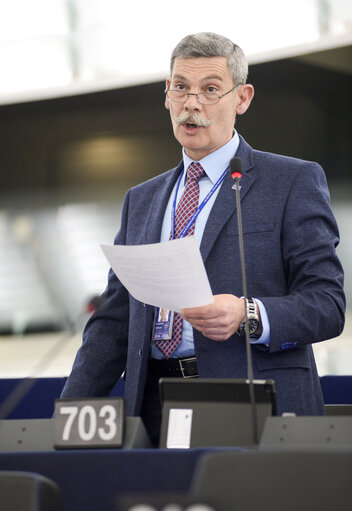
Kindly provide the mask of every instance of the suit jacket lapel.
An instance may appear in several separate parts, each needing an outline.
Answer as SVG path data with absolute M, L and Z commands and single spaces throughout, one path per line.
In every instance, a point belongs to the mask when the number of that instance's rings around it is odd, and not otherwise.
M 225 178 L 222 184 L 207 222 L 203 236 L 200 249 L 204 261 L 205 261 L 215 242 L 219 234 L 229 219 L 236 211 L 236 203 L 235 190 L 232 189 L 233 181 L 229 172 Z M 161 230 L 165 211 L 170 195 L 177 179 L 183 169 L 183 162 L 181 162 L 175 170 L 169 174 L 165 181 L 156 192 L 151 200 L 149 213 L 146 217 L 146 225 L 144 243 L 159 243 Z M 252 170 L 254 166 L 253 159 L 253 150 L 240 135 L 240 144 L 236 155 L 242 159 L 243 165 L 243 176 L 240 182 L 241 188 L 241 201 L 243 200 L 255 180 Z
M 176 181 L 180 174 L 183 168 L 183 162 L 181 162 L 175 170 L 170 172 L 170 174 L 165 181 L 155 193 L 151 200 L 149 215 L 146 215 L 145 243 L 159 243 L 161 231 L 165 210 L 172 191 Z
M 213 246 L 219 234 L 232 215 L 236 212 L 236 192 L 232 187 L 234 183 L 229 171 L 222 184 L 210 214 L 203 235 L 200 250 L 204 261 L 205 261 Z M 240 191 L 241 203 L 248 192 L 255 180 L 253 173 L 249 172 L 254 168 L 253 159 L 253 150 L 244 140 L 240 135 L 240 144 L 236 155 L 242 159 L 243 165 L 243 175 L 240 182 L 241 189 Z

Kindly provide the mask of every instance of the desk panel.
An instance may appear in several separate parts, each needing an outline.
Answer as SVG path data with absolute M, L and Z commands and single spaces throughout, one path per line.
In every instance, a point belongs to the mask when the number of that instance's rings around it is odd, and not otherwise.
M 47 452 L 5 453 L 0 453 L 0 470 L 19 470 L 35 472 L 43 475 L 51 479 L 59 485 L 62 493 L 64 511 L 115 511 L 115 502 L 118 495 L 125 492 L 129 493 L 140 492 L 177 492 L 188 491 L 198 459 L 206 452 L 210 452 L 214 449 L 170 450 L 160 450 L 154 449 L 125 451 L 115 450 L 87 450 Z

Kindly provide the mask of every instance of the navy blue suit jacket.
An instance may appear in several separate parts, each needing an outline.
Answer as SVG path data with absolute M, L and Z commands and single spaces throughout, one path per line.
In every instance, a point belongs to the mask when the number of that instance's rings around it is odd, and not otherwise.
M 252 345 L 252 353 L 255 378 L 276 380 L 278 412 L 294 412 L 300 415 L 325 413 L 311 343 L 339 336 L 343 328 L 345 304 L 343 289 L 343 272 L 335 251 L 338 241 L 338 229 L 329 204 L 329 195 L 324 173 L 318 164 L 253 150 L 241 137 L 237 155 L 242 159 L 244 172 L 241 182 L 241 196 L 248 294 L 263 301 L 270 321 L 271 341 L 269 349 Z M 125 399 L 127 415 L 139 415 L 150 349 L 153 308 L 132 298 L 110 270 L 105 302 L 89 321 L 84 332 L 83 341 L 62 397 L 104 396 L 108 394 L 122 373 L 126 370 Z M 242 296 L 235 197 L 230 174 L 225 178 L 208 219 L 200 247 L 213 294 L 226 293 Z M 124 203 L 120 230 L 114 243 L 132 245 L 159 242 L 164 212 L 171 192 L 183 164 L 132 189 L 127 193 Z M 236 334 L 224 342 L 212 341 L 194 329 L 194 341 L 200 377 L 246 378 L 246 353 L 244 339 Z

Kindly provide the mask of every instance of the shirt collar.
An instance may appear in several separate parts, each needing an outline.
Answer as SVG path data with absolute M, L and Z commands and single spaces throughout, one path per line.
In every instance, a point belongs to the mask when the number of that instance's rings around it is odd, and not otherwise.
M 239 137 L 237 131 L 234 129 L 234 135 L 228 143 L 206 156 L 199 161 L 211 182 L 215 184 L 229 164 L 231 159 L 235 156 L 239 145 Z M 194 160 L 188 157 L 184 148 L 182 149 L 184 168 L 186 170 Z M 185 184 L 186 176 L 186 171 L 183 176 L 183 184 Z

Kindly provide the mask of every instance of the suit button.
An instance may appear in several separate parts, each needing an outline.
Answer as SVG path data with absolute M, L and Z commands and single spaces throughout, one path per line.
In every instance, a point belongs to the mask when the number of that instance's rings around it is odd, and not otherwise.
M 140 349 L 138 353 L 139 357 L 141 357 L 143 352 L 143 349 Z
M 294 342 L 289 342 L 281 344 L 280 349 L 281 350 L 287 350 L 294 349 L 298 344 L 298 342 L 296 341 Z

